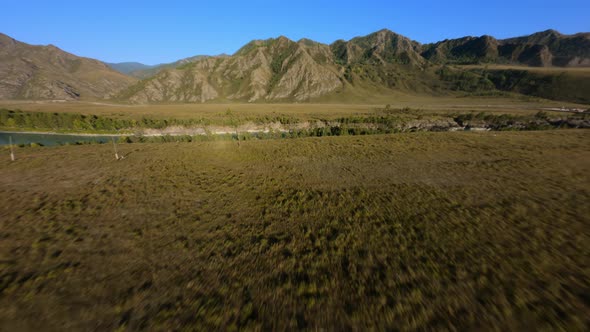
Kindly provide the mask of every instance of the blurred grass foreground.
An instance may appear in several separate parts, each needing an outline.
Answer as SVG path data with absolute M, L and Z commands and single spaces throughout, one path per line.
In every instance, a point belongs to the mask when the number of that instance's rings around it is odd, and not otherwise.
M 17 149 L 17 161 L 11 162 L 6 152 L 0 160 L 0 330 L 8 331 L 119 330 L 549 330 L 582 331 L 590 327 L 590 131 L 576 129 L 521 132 L 424 132 L 366 136 L 313 137 L 285 140 L 216 141 L 118 145 L 124 160 L 115 161 L 111 144 Z

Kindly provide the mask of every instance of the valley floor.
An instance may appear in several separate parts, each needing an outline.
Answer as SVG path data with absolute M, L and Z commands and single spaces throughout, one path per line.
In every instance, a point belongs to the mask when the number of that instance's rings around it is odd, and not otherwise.
M 330 330 L 367 329 L 535 330 L 542 329 L 584 330 L 590 323 L 590 204 L 590 130 L 554 130 L 529 132 L 453 132 L 244 141 L 238 146 L 235 141 L 119 145 L 125 159 L 116 162 L 109 144 L 19 149 L 16 162 L 10 162 L 7 154 L 0 163 L 0 330 L 139 330 L 326 329 Z
M 382 108 L 387 104 L 392 109 L 408 108 L 426 111 L 430 113 L 469 112 L 468 111 L 519 114 L 531 114 L 550 108 L 559 108 L 563 106 L 569 108 L 589 109 L 590 105 L 553 101 L 518 95 L 510 97 L 442 97 L 407 95 L 397 95 L 393 97 L 383 98 L 366 104 L 358 103 L 241 103 L 169 104 L 122 104 L 84 101 L 56 102 L 47 101 L 5 100 L 0 101 L 0 108 L 25 111 L 55 113 L 79 113 L 87 115 L 95 115 L 123 119 L 140 119 L 144 117 L 160 119 L 205 119 L 215 121 L 226 118 L 226 111 L 230 110 L 241 117 L 287 116 L 296 118 L 303 121 L 321 118 L 326 119 L 333 119 L 355 115 L 373 115 L 376 108 Z

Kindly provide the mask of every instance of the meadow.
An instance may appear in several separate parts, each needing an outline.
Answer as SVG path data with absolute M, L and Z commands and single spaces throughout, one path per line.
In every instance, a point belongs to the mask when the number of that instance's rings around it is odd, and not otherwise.
M 126 159 L 115 161 L 111 145 L 17 148 L 17 161 L 10 162 L 6 149 L 0 161 L 0 316 L 2 330 L 349 330 L 551 330 L 584 331 L 590 324 L 590 205 L 590 131 L 571 129 L 521 132 L 424 132 L 376 135 L 256 140 L 159 143 L 119 144 L 119 151 Z M 181 106 L 179 114 L 198 106 Z M 364 112 L 357 104 L 352 112 Z M 523 109 L 529 115 L 539 111 Z
M 275 103 L 215 103 L 193 104 L 128 104 L 84 101 L 76 102 L 28 101 L 21 100 L 0 101 L 0 108 L 5 109 L 33 112 L 56 113 L 77 113 L 89 116 L 93 115 L 121 120 L 141 120 L 142 118 L 188 120 L 198 120 L 202 119 L 214 122 L 224 121 L 228 109 L 244 118 L 279 117 L 289 117 L 304 121 L 318 119 L 333 119 L 350 116 L 362 116 L 375 115 L 375 108 L 383 108 L 387 105 L 392 109 L 411 109 L 443 114 L 461 112 L 485 112 L 519 114 L 533 114 L 545 108 L 564 107 L 588 109 L 589 105 L 549 100 L 521 95 L 512 95 L 484 97 L 430 96 L 405 95 L 400 93 L 394 97 L 383 98 L 370 103 L 323 103 L 319 104 L 309 103 L 291 103 L 287 104 Z

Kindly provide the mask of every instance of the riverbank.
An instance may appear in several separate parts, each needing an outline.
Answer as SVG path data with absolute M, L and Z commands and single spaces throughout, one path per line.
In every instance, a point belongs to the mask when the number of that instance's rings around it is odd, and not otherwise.
M 139 121 L 123 121 L 118 119 L 71 114 L 66 115 L 0 110 L 0 135 L 29 135 L 30 141 L 23 141 L 17 144 L 43 143 L 38 141 L 36 135 L 46 135 L 45 142 L 65 142 L 72 143 L 94 141 L 88 138 L 99 138 L 98 142 L 116 138 L 120 141 L 131 143 L 136 142 L 156 142 L 237 139 L 241 140 L 271 138 L 288 138 L 318 136 L 338 136 L 384 134 L 423 131 L 441 132 L 448 131 L 501 131 L 544 130 L 562 128 L 590 128 L 590 113 L 577 113 L 559 114 L 544 112 L 522 115 L 478 112 L 437 114 L 408 109 L 391 109 L 386 107 L 382 109 L 375 109 L 375 115 L 353 115 L 332 119 L 303 120 L 298 118 L 277 116 L 253 119 L 242 118 L 231 112 L 227 112 L 225 121 L 214 123 L 199 120 L 189 121 L 144 118 Z M 4 143 L 0 144 L 8 144 L 8 136 Z

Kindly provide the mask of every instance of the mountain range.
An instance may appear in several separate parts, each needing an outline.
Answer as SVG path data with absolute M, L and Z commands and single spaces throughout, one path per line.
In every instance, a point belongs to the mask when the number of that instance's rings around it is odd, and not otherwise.
M 331 100 L 368 99 L 376 95 L 387 95 L 397 91 L 408 93 L 437 95 L 462 91 L 466 92 L 500 90 L 529 94 L 554 99 L 563 99 L 560 91 L 571 85 L 576 87 L 577 91 L 566 96 L 567 100 L 585 102 L 590 98 L 590 80 L 586 78 L 560 76 L 559 80 L 542 74 L 515 72 L 501 73 L 471 68 L 463 65 L 501 65 L 539 67 L 590 67 L 590 33 L 563 35 L 553 29 L 522 37 L 501 40 L 488 36 L 459 38 L 430 44 L 422 44 L 388 30 L 381 30 L 366 36 L 354 38 L 348 41 L 340 40 L 328 45 L 305 39 L 293 41 L 283 36 L 265 40 L 255 40 L 245 45 L 232 55 L 197 56 L 180 60 L 173 63 L 149 66 L 138 63 L 105 64 L 97 60 L 79 57 L 61 50 L 54 46 L 32 46 L 0 34 L 0 99 L 113 99 L 118 101 L 138 103 L 227 101 L 254 102 L 297 102 Z M 521 77 L 517 82 L 510 75 Z

